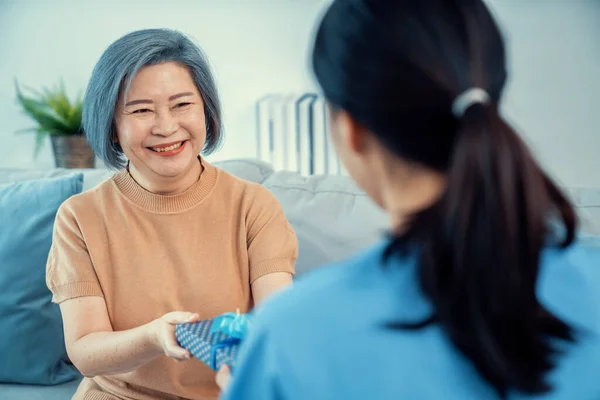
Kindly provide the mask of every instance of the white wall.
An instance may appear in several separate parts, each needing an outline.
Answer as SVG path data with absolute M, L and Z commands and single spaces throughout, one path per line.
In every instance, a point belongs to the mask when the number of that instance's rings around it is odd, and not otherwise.
M 254 101 L 268 92 L 285 91 L 298 92 L 313 88 L 306 58 L 314 23 L 327 0 L 202 0 L 174 1 L 58 0 L 54 1 L 34 0 L 0 0 L 0 103 L 0 137 L 8 150 L 0 160 L 0 167 L 53 167 L 53 160 L 49 141 L 37 160 L 33 161 L 33 135 L 13 134 L 16 130 L 32 126 L 32 122 L 21 112 L 15 100 L 14 77 L 21 83 L 35 88 L 56 83 L 61 76 L 65 78 L 67 89 L 73 92 L 85 88 L 94 65 L 106 47 L 126 32 L 144 28 L 165 27 L 178 29 L 192 36 L 203 48 L 211 60 L 219 88 L 223 105 L 226 141 L 220 152 L 213 156 L 212 160 L 255 155 Z
M 600 104 L 598 97 L 600 90 L 600 0 L 491 0 L 492 6 L 501 22 L 508 43 L 511 78 L 505 95 L 504 110 L 513 124 L 526 138 L 544 165 L 565 185 L 585 187 L 600 186 Z
M 0 160 L 0 167 L 52 167 L 52 155 L 48 144 L 36 161 L 32 161 L 33 137 L 13 134 L 15 130 L 31 126 L 31 122 L 20 112 L 15 102 L 13 79 L 33 87 L 51 84 L 63 75 L 71 92 L 84 88 L 94 64 L 107 45 L 125 33 L 136 29 L 154 27 L 171 27 L 189 33 L 202 45 L 212 61 L 221 93 L 225 114 L 226 144 L 212 159 L 253 156 L 255 152 L 253 107 L 255 99 L 270 91 L 306 91 L 314 88 L 307 61 L 307 54 L 314 25 L 328 0 L 210 0 L 166 1 L 67 0 L 47 2 L 42 0 L 0 0 L 0 136 L 6 150 Z M 600 109 L 596 99 L 600 89 L 600 2 L 596 0 L 490 0 L 509 41 L 511 76 L 504 105 L 505 112 L 532 145 L 542 161 L 564 184 L 571 186 L 600 186 L 600 134 L 598 130 Z

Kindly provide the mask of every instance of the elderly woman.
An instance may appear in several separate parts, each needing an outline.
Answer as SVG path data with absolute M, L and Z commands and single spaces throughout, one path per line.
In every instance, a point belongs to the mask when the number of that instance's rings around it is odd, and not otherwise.
M 275 291 L 291 283 L 297 251 L 297 240 L 276 199 L 262 186 L 236 178 L 208 163 L 199 154 L 213 151 L 221 139 L 221 113 L 216 87 L 207 61 L 201 50 L 182 34 L 169 30 L 143 30 L 126 35 L 109 46 L 94 68 L 84 102 L 84 129 L 93 148 L 108 166 L 119 170 L 113 177 L 95 188 L 67 200 L 58 211 L 47 267 L 47 283 L 62 312 L 67 350 L 72 361 L 85 377 L 74 399 L 214 399 L 219 393 L 212 370 L 178 346 L 175 336 L 175 324 L 210 318 L 237 308 L 247 311 Z

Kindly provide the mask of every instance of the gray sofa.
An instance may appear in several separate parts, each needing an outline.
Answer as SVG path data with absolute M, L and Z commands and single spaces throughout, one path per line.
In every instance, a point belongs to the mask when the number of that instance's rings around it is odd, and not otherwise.
M 267 164 L 254 160 L 232 160 L 214 164 L 219 167 L 245 179 L 260 183 L 271 190 L 279 200 L 299 239 L 299 256 L 296 267 L 298 276 L 315 267 L 344 257 L 373 243 L 386 231 L 386 217 L 352 182 L 349 178 L 342 176 L 319 176 L 303 177 L 294 173 L 281 171 L 276 172 Z M 56 386 L 39 386 L 12 384 L 0 384 L 0 400 L 49 400 L 70 399 L 78 384 L 79 380 Z M 588 233 L 600 233 L 597 228 L 600 217 L 600 190 L 582 189 L 569 189 L 570 193 L 577 205 L 584 223 L 584 230 Z M 55 169 L 45 171 L 9 169 L 0 169 L 0 184 L 68 174 L 73 170 Z M 111 172 L 99 169 L 82 171 L 84 175 L 83 190 L 87 190 L 109 177 Z

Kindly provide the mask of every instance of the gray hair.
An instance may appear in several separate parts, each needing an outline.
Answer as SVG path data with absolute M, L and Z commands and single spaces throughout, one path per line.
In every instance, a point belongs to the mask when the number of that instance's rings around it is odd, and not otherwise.
M 121 146 L 113 140 L 116 136 L 116 132 L 114 120 L 116 108 L 121 90 L 126 94 L 136 73 L 143 67 L 170 61 L 176 62 L 188 68 L 204 102 L 207 136 L 203 154 L 210 154 L 218 147 L 222 139 L 222 119 L 220 102 L 215 82 L 207 58 L 201 49 L 182 33 L 168 29 L 145 29 L 127 34 L 110 45 L 102 55 L 93 70 L 86 92 L 83 105 L 82 123 L 87 140 L 97 156 L 101 158 L 107 167 L 119 170 L 125 166 L 125 157 Z

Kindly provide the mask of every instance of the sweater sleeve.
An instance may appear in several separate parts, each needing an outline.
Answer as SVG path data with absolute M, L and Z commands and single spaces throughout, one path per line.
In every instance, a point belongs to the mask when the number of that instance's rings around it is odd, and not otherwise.
M 70 200 L 66 201 L 58 210 L 54 226 L 52 244 L 48 258 L 46 269 L 46 283 L 53 295 L 52 302 L 59 303 L 72 298 L 90 296 L 104 296 L 84 239 L 74 212 L 70 206 Z
M 294 273 L 294 264 L 298 255 L 298 242 L 294 231 L 284 215 L 281 205 L 272 193 L 262 186 L 256 185 L 256 193 L 252 197 L 246 217 L 247 229 L 247 240 L 250 275 L 250 284 L 261 276 L 276 272 L 285 272 Z

